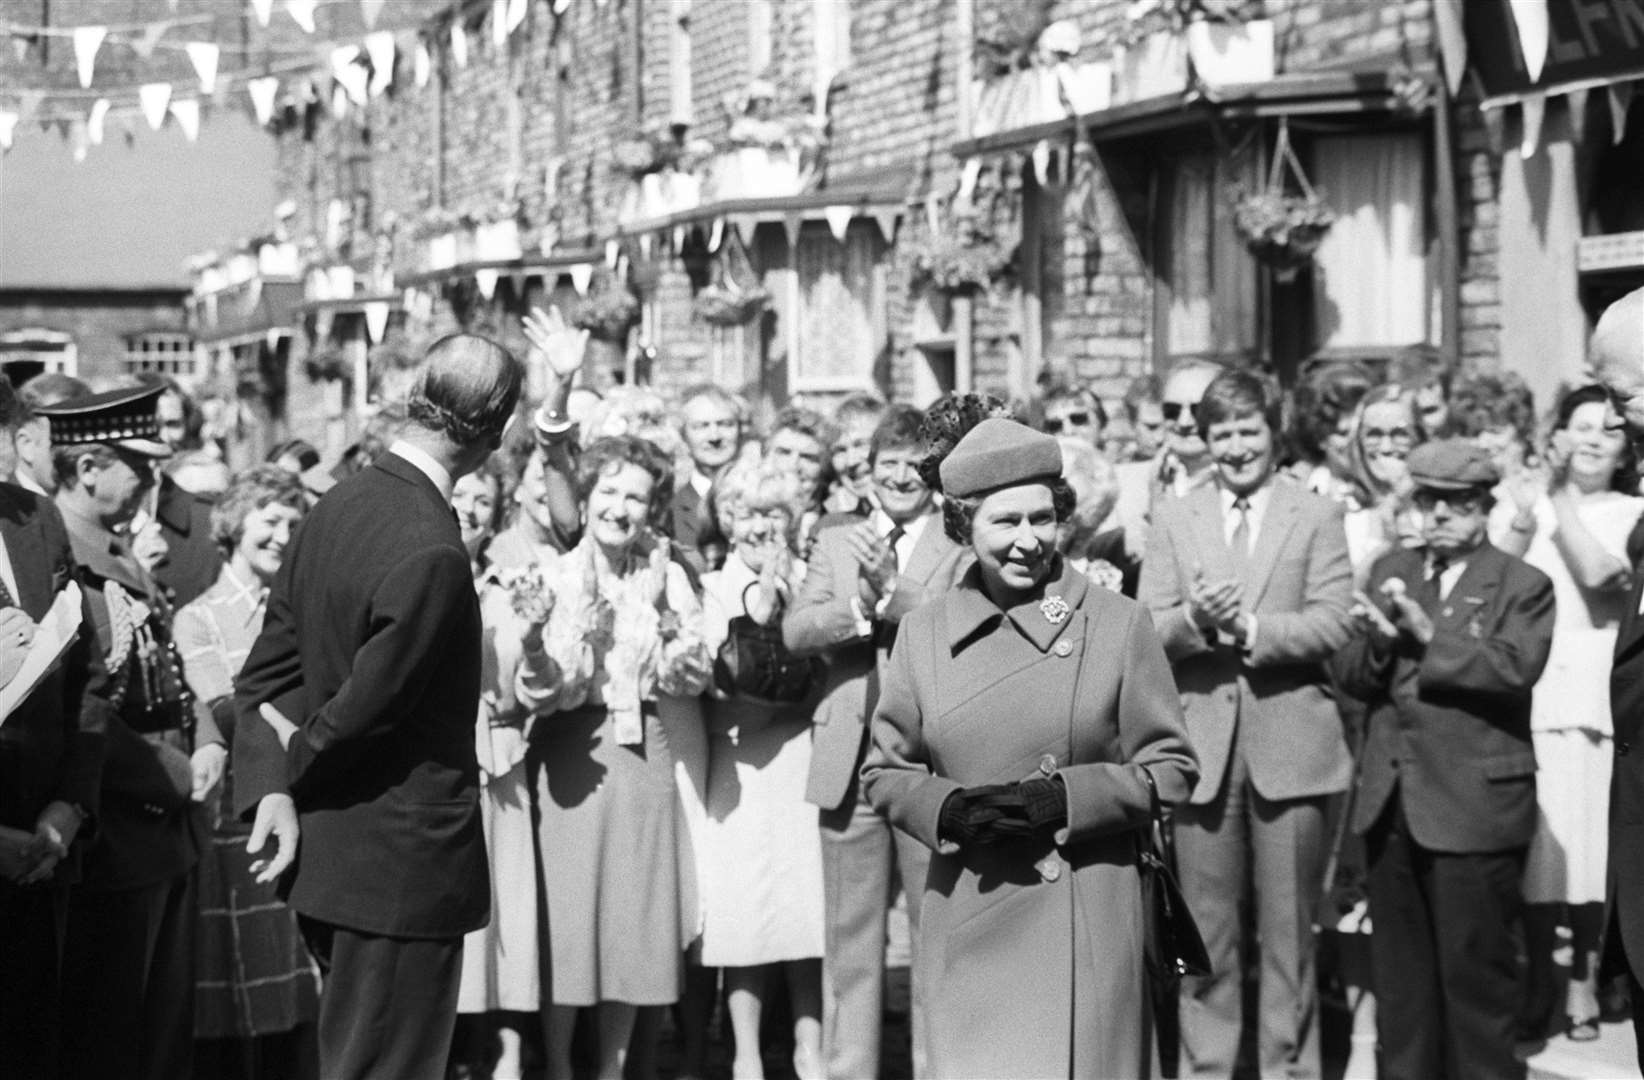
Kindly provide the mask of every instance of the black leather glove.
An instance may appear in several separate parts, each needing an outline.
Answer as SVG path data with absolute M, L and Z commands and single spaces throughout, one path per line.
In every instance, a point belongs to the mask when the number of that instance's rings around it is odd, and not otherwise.
M 1024 805 L 1026 819 L 1036 834 L 1050 836 L 1068 823 L 1068 802 L 1065 784 L 1060 777 L 1031 778 L 1021 782 L 1019 788 Z
M 991 845 L 1002 838 L 997 828 L 1010 817 L 1009 803 L 1014 799 L 1020 807 L 1020 797 L 1006 785 L 987 785 L 955 791 L 945 799 L 939 816 L 938 837 L 958 844 L 962 847 Z

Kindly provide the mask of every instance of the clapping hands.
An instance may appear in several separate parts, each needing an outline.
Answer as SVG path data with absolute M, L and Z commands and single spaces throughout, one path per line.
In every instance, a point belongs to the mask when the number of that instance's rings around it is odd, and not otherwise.
M 864 521 L 851 529 L 847 536 L 847 544 L 859 567 L 859 596 L 864 608 L 870 611 L 891 591 L 897 572 L 895 557 L 886 539 L 879 536 L 871 522 Z
M 1387 611 L 1361 590 L 1355 590 L 1351 613 L 1368 632 L 1385 644 L 1390 644 L 1403 634 L 1424 647 L 1434 637 L 1434 624 L 1419 603 L 1409 595 L 1405 582 L 1399 578 L 1390 578 L 1383 582 L 1378 591 L 1389 607 Z
M 1232 635 L 1237 635 L 1244 602 L 1243 583 L 1232 578 L 1216 582 L 1207 582 L 1201 567 L 1196 566 L 1190 583 L 1187 604 L 1188 616 L 1203 631 L 1219 631 Z

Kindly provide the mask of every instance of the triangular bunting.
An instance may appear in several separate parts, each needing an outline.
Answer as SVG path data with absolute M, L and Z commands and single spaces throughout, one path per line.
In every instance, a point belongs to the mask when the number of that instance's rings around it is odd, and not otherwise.
M 982 166 L 981 158 L 973 156 L 966 159 L 962 170 L 956 200 L 959 204 L 970 204 L 979 179 Z
M 161 39 L 170 27 L 170 22 L 158 22 L 146 25 L 141 33 L 129 42 L 130 46 L 140 59 L 147 60 L 151 59 Z
M 419 39 L 415 51 L 413 69 L 415 86 L 420 89 L 426 86 L 431 76 L 432 60 L 429 48 L 425 40 Z
M 675 226 L 672 232 L 671 239 L 671 251 L 676 254 L 683 250 L 687 236 L 687 228 L 684 224 Z
M 509 31 L 507 24 L 508 0 L 492 0 L 491 24 L 491 37 L 493 45 L 499 48 L 506 45 Z
M 143 113 L 152 130 L 159 130 L 164 123 L 172 91 L 171 83 L 151 83 L 139 87 L 139 97 Z
M 1547 0 L 1507 0 L 1516 26 L 1526 71 L 1532 84 L 1538 82 L 1546 60 L 1550 37 L 1550 19 Z
M 266 126 L 273 118 L 274 107 L 280 84 L 278 77 L 273 75 L 250 80 L 246 85 L 259 125 Z
M 1031 153 L 1031 158 L 1035 177 L 1039 185 L 1043 187 L 1049 184 L 1052 148 L 1048 140 L 1041 140 L 1034 147 Z
M 103 98 L 96 101 L 89 112 L 87 122 L 87 133 L 90 144 L 99 145 L 104 141 L 106 117 L 110 108 L 110 100 Z
M 369 30 L 374 28 L 380 13 L 384 5 L 384 0 L 360 0 L 361 14 L 364 25 Z
M 73 43 L 79 80 L 82 88 L 89 88 L 92 82 L 97 54 L 107 34 L 107 27 L 99 25 L 77 26 L 73 31 Z
M 837 242 L 844 243 L 850 223 L 854 215 L 854 209 L 846 205 L 835 205 L 826 207 L 824 212 L 829 228 Z
M 1606 89 L 1612 124 L 1612 144 L 1620 144 L 1626 133 L 1627 119 L 1634 92 L 1634 84 L 1626 82 L 1611 83 Z
M 9 150 L 13 143 L 16 128 L 20 118 L 17 112 L 6 110 L 0 110 L 0 150 Z
M 620 257 L 621 251 L 621 247 L 620 242 L 615 239 L 609 239 L 605 245 L 605 262 L 608 268 L 615 268 Z
M 525 22 L 529 9 L 529 0 L 508 0 L 506 19 L 507 33 L 512 34 Z
M 795 213 L 784 214 L 783 225 L 790 251 L 796 250 L 803 224 L 803 220 L 799 214 Z
M 259 25 L 266 28 L 269 24 L 272 14 L 273 0 L 250 0 Z
M 639 242 L 639 246 L 642 258 L 649 260 L 653 249 L 653 245 L 654 237 L 650 232 L 640 233 L 638 238 Z
M 528 275 L 522 270 L 510 272 L 507 277 L 515 297 L 524 297 Z
M 1519 152 L 1522 158 L 1528 159 L 1534 156 L 1539 148 L 1546 106 L 1546 95 L 1537 93 L 1525 95 L 1521 102 L 1522 124 Z
M 883 207 L 874 210 L 873 215 L 877 223 L 884 241 L 889 244 L 894 242 L 898 215 L 898 211 L 893 207 Z
M 87 126 L 85 120 L 74 120 L 69 123 L 68 138 L 71 146 L 73 160 L 77 163 L 83 162 L 89 154 L 89 138 Z
M 265 332 L 264 346 L 271 354 L 277 350 L 281 339 L 285 336 L 285 332 L 280 328 L 271 328 Z
M 215 90 L 220 53 L 220 48 L 215 44 L 203 42 L 190 42 L 184 46 L 200 81 L 200 93 L 211 95 Z
M 331 72 L 336 83 L 342 87 L 353 102 L 363 106 L 367 101 L 369 74 L 359 62 L 362 53 L 359 46 L 349 45 L 333 49 L 331 53 Z
M 200 107 L 198 99 L 191 98 L 170 102 L 169 112 L 176 119 L 186 138 L 191 142 L 197 139 L 200 126 Z
M 318 0 L 285 0 L 285 6 L 288 13 L 304 32 L 312 35 L 316 29 L 314 16 Z
M 725 218 L 716 216 L 711 225 L 707 246 L 709 253 L 717 253 L 723 241 L 725 228 Z
M 453 61 L 459 69 L 467 66 L 469 54 L 467 32 L 460 22 L 454 22 L 451 27 L 450 34 L 450 40 L 451 54 Z
M 494 297 L 500 273 L 497 269 L 482 268 L 474 270 L 475 283 L 482 297 L 488 301 Z
M 384 30 L 369 34 L 365 40 L 365 47 L 370 61 L 371 71 L 369 86 L 369 96 L 380 96 L 393 81 L 396 47 L 393 32 Z
M 347 118 L 350 108 L 350 98 L 349 94 L 340 81 L 333 83 L 331 110 L 334 117 L 339 120 Z
M 382 341 L 386 332 L 390 311 L 390 305 L 385 301 L 373 301 L 363 305 L 363 313 L 365 325 L 370 340 L 373 344 Z
M 552 0 L 552 11 L 555 16 L 563 16 L 570 6 L 570 0 Z
M 592 264 L 585 263 L 573 264 L 569 269 L 569 274 L 574 288 L 579 296 L 585 296 L 590 288 L 594 268 Z
M 940 198 L 934 191 L 926 196 L 924 205 L 927 226 L 933 235 L 941 232 L 940 209 Z

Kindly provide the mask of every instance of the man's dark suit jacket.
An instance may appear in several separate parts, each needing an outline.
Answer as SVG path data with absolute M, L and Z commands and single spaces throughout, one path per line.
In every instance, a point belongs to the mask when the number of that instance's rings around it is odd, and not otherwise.
M 1609 866 L 1611 905 L 1620 930 L 1621 944 L 1634 972 L 1644 972 L 1644 619 L 1638 612 L 1644 598 L 1644 519 L 1629 538 L 1628 553 L 1633 557 L 1635 580 L 1630 603 L 1618 633 L 1610 682 L 1611 708 L 1614 738 L 1614 755 L 1609 811 Z
M 290 792 L 303 824 L 298 860 L 288 880 L 290 903 L 300 914 L 363 933 L 409 938 L 452 938 L 485 925 L 491 908 L 473 734 L 480 693 L 481 621 L 471 571 L 454 514 L 431 481 L 407 460 L 387 453 L 326 495 L 298 530 L 270 593 L 264 627 L 237 682 L 234 769 L 238 813 L 248 816 L 268 793 Z M 301 727 L 284 753 L 257 707 L 271 701 Z
M 1342 687 L 1370 705 L 1353 826 L 1360 833 L 1371 830 L 1397 787 L 1412 838 L 1424 848 L 1444 853 L 1485 853 L 1527 846 L 1536 822 L 1535 761 L 1529 722 L 1531 691 L 1547 661 L 1555 617 L 1552 584 L 1540 571 L 1486 543 L 1471 558 L 1443 602 L 1425 579 L 1424 555 L 1404 548 L 1381 556 L 1372 569 L 1366 593 L 1377 598 L 1385 581 L 1399 577 L 1435 623 L 1435 635 L 1425 650 L 1404 638 L 1384 650 L 1361 631 L 1337 658 Z
M 0 727 L 0 824 L 32 832 L 41 811 L 52 801 L 62 801 L 96 814 L 103 756 L 103 739 L 111 709 L 107 702 L 106 672 L 96 644 L 88 601 L 82 607 L 83 630 L 64 660 Z M 16 604 L 37 621 L 45 615 L 56 595 L 76 574 L 75 561 L 63 520 L 53 503 L 11 483 L 0 483 L 0 531 L 17 585 Z M 73 880 L 78 862 L 58 867 L 58 880 Z
M 181 488 L 168 476 L 162 476 L 159 487 L 156 516 L 168 548 L 167 556 L 152 573 L 166 590 L 174 608 L 179 608 L 197 598 L 216 582 L 222 565 L 222 553 L 212 538 L 210 520 L 211 500 L 193 494 Z

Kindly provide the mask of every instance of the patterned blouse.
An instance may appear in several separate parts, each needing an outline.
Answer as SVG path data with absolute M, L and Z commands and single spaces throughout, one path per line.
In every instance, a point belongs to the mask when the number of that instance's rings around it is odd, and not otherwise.
M 214 586 L 178 611 L 174 621 L 174 637 L 182 657 L 186 681 L 198 700 L 208 705 L 233 692 L 233 683 L 260 632 L 266 611 L 267 588 L 258 582 L 244 582 L 225 564 Z

